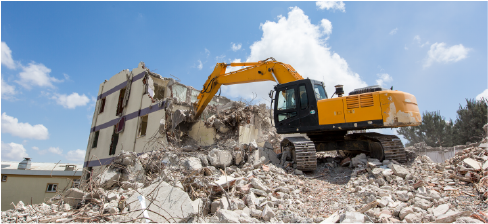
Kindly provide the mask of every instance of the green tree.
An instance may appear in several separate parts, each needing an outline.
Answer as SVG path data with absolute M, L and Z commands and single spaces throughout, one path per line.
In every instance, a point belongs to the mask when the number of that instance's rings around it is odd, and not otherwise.
M 405 145 L 410 146 L 415 143 L 424 142 L 428 145 L 434 147 L 443 146 L 447 147 L 452 146 L 452 132 L 453 127 L 452 120 L 446 122 L 446 120 L 441 116 L 439 111 L 435 112 L 424 112 L 422 116 L 422 124 L 418 126 L 406 127 L 402 127 L 397 130 L 398 134 L 404 135 L 402 136 L 409 142 Z
M 468 142 L 477 142 L 481 140 L 485 136 L 484 132 L 482 128 L 487 122 L 488 118 L 487 113 L 487 108 L 488 100 L 484 98 L 480 99 L 482 100 L 466 99 L 466 107 L 463 107 L 460 105 L 457 111 L 457 118 L 453 128 L 454 138 L 454 142 L 456 145 L 465 144 Z

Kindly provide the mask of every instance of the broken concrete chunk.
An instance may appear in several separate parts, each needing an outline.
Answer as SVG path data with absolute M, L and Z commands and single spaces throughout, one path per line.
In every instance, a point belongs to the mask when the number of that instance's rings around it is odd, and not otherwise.
M 471 212 L 467 211 L 462 212 L 460 211 L 456 212 L 451 210 L 446 213 L 437 217 L 436 221 L 434 222 L 439 223 L 451 223 L 455 221 L 456 221 L 456 219 L 462 216 L 469 216 Z
M 414 213 L 414 211 L 412 207 L 408 207 L 404 208 L 400 211 L 399 216 L 402 221 L 408 214 Z
M 450 206 L 450 204 L 443 204 L 433 209 L 433 214 L 436 218 L 437 217 L 444 214 L 449 210 Z
M 84 194 L 85 193 L 81 190 L 76 188 L 70 188 L 63 194 L 64 202 L 68 204 L 72 207 L 75 207 L 78 203 L 82 201 Z
M 363 153 L 360 154 L 356 156 L 351 159 L 351 163 L 353 167 L 358 167 L 360 165 L 365 165 L 367 162 L 367 158 L 365 154 Z
M 232 162 L 232 155 L 229 151 L 225 150 L 221 150 L 214 148 L 209 152 L 208 157 L 209 161 L 211 165 L 220 168 L 224 168 L 230 166 Z
M 218 218 L 220 223 L 239 223 L 239 214 L 235 213 L 237 212 L 227 210 L 225 209 L 221 209 L 217 211 L 216 214 Z
M 186 170 L 190 171 L 194 171 L 199 170 L 202 168 L 201 160 L 199 158 L 193 157 L 189 157 L 183 160 L 183 166 L 184 166 Z
M 335 223 L 339 222 L 340 218 L 339 212 L 337 211 L 331 215 L 327 218 L 321 222 L 319 223 Z
M 362 214 L 358 212 L 350 212 L 348 211 L 346 212 L 340 216 L 340 223 L 364 223 L 365 221 L 365 216 Z
M 407 223 L 420 223 L 421 221 L 421 214 L 415 213 L 411 213 L 407 215 L 406 214 L 405 218 L 404 218 Z
M 470 158 L 467 158 L 463 160 L 463 162 L 470 166 L 472 168 L 476 170 L 476 171 L 481 169 L 481 167 L 480 163 L 475 160 Z
M 239 222 L 242 223 L 259 223 L 259 220 L 255 219 L 256 218 L 251 218 L 250 215 L 244 215 L 240 214 L 242 215 L 239 218 Z
M 275 215 L 271 208 L 267 205 L 266 205 L 263 210 L 262 215 L 262 216 L 265 221 L 270 221 L 273 217 L 274 219 Z
M 397 198 L 397 199 L 401 201 L 406 202 L 409 200 L 409 197 L 408 193 L 410 192 L 404 191 L 398 191 L 396 192 Z
M 145 204 L 150 211 L 147 211 L 151 219 L 156 222 L 178 222 L 186 220 L 190 216 L 194 214 L 194 208 L 188 194 L 179 188 L 173 187 L 169 184 L 165 182 L 158 182 L 160 183 L 155 183 L 143 189 L 141 193 L 137 192 L 132 195 L 127 201 L 129 205 L 130 211 L 140 210 L 142 208 L 139 196 L 144 196 Z M 129 213 L 129 217 L 136 218 L 135 222 L 142 222 L 143 218 L 140 211 L 138 212 L 133 212 Z M 154 199 L 151 204 L 150 199 Z
M 111 168 L 104 172 L 98 177 L 99 179 L 100 186 L 105 189 L 109 189 L 113 186 L 118 182 L 120 177 L 120 173 L 115 170 Z
M 415 206 L 425 210 L 427 210 L 427 209 L 432 207 L 433 203 L 425 199 L 424 199 L 417 197 L 414 200 L 414 204 Z
M 265 192 L 269 192 L 269 188 L 263 183 L 262 182 L 262 181 L 257 178 L 253 178 L 252 180 L 251 178 L 251 183 L 254 188 L 265 191 Z
M 394 174 L 402 178 L 405 178 L 409 173 L 409 171 L 407 169 L 400 165 L 395 164 L 391 164 L 389 165 L 392 170 Z

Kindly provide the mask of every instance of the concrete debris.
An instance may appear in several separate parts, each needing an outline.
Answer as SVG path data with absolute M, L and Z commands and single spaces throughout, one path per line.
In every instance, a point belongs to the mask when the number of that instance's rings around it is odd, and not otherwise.
M 215 128 L 223 138 L 215 144 L 207 147 L 196 147 L 188 143 L 191 147 L 175 141 L 166 148 L 142 153 L 124 152 L 114 158 L 111 164 L 100 168 L 77 188 L 71 188 L 58 194 L 45 203 L 32 205 L 16 202 L 15 208 L 2 212 L 2 222 L 165 222 L 256 223 L 260 222 L 309 223 L 355 223 L 376 222 L 388 223 L 453 222 L 468 223 L 488 221 L 488 172 L 484 169 L 488 158 L 488 150 L 474 143 L 456 152 L 455 156 L 442 163 L 436 163 L 425 156 L 416 156 L 406 164 L 399 164 L 395 161 L 379 161 L 362 153 L 353 157 L 334 154 L 318 155 L 317 169 L 312 172 L 303 172 L 293 168 L 293 164 L 279 164 L 279 159 L 275 152 L 279 147 L 280 137 L 272 133 L 262 134 L 267 138 L 244 144 L 238 143 L 239 136 L 234 135 L 238 127 L 252 120 L 254 116 L 264 116 L 261 107 L 230 104 L 229 109 L 221 110 L 219 115 L 209 116 L 205 124 Z
M 225 150 L 220 150 L 215 148 L 210 151 L 208 155 L 208 159 L 210 164 L 218 168 L 224 168 L 230 166 L 232 162 L 232 155 L 229 151 Z

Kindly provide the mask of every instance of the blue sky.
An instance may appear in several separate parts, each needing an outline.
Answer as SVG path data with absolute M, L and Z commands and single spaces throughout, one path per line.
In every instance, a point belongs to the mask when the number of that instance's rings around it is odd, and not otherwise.
M 439 111 L 445 117 L 455 119 L 458 107 L 465 104 L 465 98 L 488 96 L 487 84 L 487 2 L 221 2 L 1 2 L 2 94 L 1 98 L 2 128 L 2 161 L 19 161 L 26 156 L 32 157 L 34 162 L 83 162 L 96 97 L 100 83 L 122 70 L 135 68 L 141 60 L 153 71 L 165 77 L 177 76 L 184 84 L 200 89 L 217 62 L 256 61 L 271 57 L 293 66 L 302 76 L 325 81 L 327 91 L 331 96 L 334 84 L 343 84 L 346 93 L 355 88 L 378 84 L 414 94 L 422 111 Z M 235 99 L 251 99 L 254 93 L 258 95 L 254 102 L 268 102 L 267 94 L 274 84 L 272 82 L 228 86 L 222 89 L 222 95 Z

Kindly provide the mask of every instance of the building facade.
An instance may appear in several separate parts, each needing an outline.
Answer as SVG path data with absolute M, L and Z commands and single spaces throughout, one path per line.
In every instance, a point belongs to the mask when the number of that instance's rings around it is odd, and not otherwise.
M 44 202 L 67 189 L 74 187 L 78 187 L 82 173 L 82 164 L 54 163 L 32 163 L 28 157 L 23 162 L 1 162 L 1 174 L 2 178 L 1 187 L 1 211 L 15 208 L 12 203 L 17 204 L 20 200 L 27 204 L 36 204 Z
M 158 74 L 151 72 L 142 62 L 130 72 L 127 68 L 100 84 L 97 100 L 92 122 L 84 163 L 84 169 L 90 173 L 95 172 L 111 162 L 114 157 L 124 151 L 134 152 L 138 153 L 161 149 L 167 145 L 166 129 L 168 128 L 167 120 L 171 117 L 173 112 L 177 110 L 190 110 L 192 102 L 195 102 L 200 91 L 180 83 L 171 78 L 165 78 Z M 215 130 L 204 126 L 203 121 L 199 121 L 190 129 L 199 131 L 190 131 L 189 135 L 203 146 L 214 144 Z M 209 105 L 223 105 L 231 101 L 224 97 L 215 96 Z M 201 119 L 207 118 L 203 115 Z

